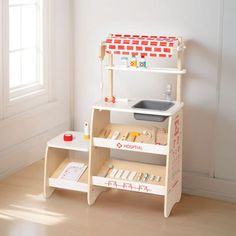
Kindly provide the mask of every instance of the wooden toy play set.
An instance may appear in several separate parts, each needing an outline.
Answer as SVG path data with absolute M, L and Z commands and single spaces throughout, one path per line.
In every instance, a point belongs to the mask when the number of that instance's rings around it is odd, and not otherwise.
M 108 95 L 101 101 L 93 106 L 92 113 L 90 135 L 90 141 L 86 140 L 82 133 L 76 132 L 70 132 L 61 135 L 48 142 L 45 160 L 44 189 L 44 197 L 49 197 L 55 188 L 59 188 L 88 192 L 88 204 L 92 205 L 103 191 L 111 188 L 164 196 L 164 216 L 168 217 L 174 204 L 180 201 L 182 188 L 182 143 L 183 103 L 181 97 L 181 91 L 182 75 L 187 72 L 182 68 L 182 55 L 185 47 L 181 37 L 146 36 L 111 34 L 100 46 L 99 60 L 103 61 L 106 56 L 109 64 L 104 67 L 108 72 Z M 144 100 L 118 99 L 113 94 L 113 70 L 172 74 L 176 74 L 176 99 L 171 101 L 171 87 L 166 94 L 167 100 Z M 111 158 L 111 149 L 162 155 L 166 160 L 164 166 L 116 159 Z M 145 121 L 147 125 L 140 125 L 114 124 L 111 120 L 111 113 L 132 113 L 135 119 Z M 176 68 L 149 68 L 147 61 L 148 57 L 173 58 L 176 62 Z M 89 161 L 73 159 L 70 154 L 71 150 L 89 152 Z M 115 56 L 120 58 L 120 65 L 114 65 L 113 60 Z M 72 141 L 68 141 L 68 133 L 73 135 Z M 86 137 L 88 137 L 88 132 L 86 127 Z

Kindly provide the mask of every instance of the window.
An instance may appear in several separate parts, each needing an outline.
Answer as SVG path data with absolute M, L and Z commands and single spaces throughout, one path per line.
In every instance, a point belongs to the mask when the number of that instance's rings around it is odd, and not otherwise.
M 51 34 L 52 24 L 54 23 L 54 19 L 52 15 L 52 1 L 46 0 L 0 0 L 0 9 L 2 6 L 2 22 L 0 22 L 0 34 L 2 34 L 2 45 L 0 45 L 0 51 L 2 46 L 3 55 L 1 64 L 3 73 L 3 79 L 0 83 L 0 87 L 2 90 L 2 102 L 2 117 L 5 118 L 30 109 L 43 104 L 51 102 L 53 98 L 51 68 L 53 68 L 52 63 L 52 42 L 54 38 Z
M 14 99 L 20 96 L 40 90 L 44 86 L 43 69 L 43 6 L 43 0 L 9 0 L 8 31 L 9 42 L 8 47 L 9 51 L 8 55 L 9 81 L 9 85 L 10 99 Z

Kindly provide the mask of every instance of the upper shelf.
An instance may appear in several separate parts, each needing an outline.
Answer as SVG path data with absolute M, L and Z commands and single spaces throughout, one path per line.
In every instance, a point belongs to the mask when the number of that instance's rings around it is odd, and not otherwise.
M 114 103 L 109 103 L 102 101 L 99 102 L 94 104 L 93 107 L 94 109 L 105 110 L 115 111 L 122 112 L 133 113 L 148 114 L 153 115 L 170 116 L 174 115 L 177 112 L 182 108 L 184 104 L 185 103 L 181 102 L 171 101 L 175 104 L 167 110 L 165 111 L 156 110 L 148 109 L 133 108 L 133 106 L 141 100 L 143 99 L 128 99 L 128 101 L 119 101 L 113 104 Z M 162 100 L 156 100 L 152 99 L 152 101 L 164 101 Z
M 130 67 L 114 66 L 107 66 L 106 64 L 105 69 L 121 71 L 125 71 L 142 72 L 147 72 L 158 73 L 173 74 L 177 74 L 175 75 L 181 74 L 185 74 L 186 72 L 186 70 L 184 69 L 181 70 L 177 68 L 134 68 Z
M 89 141 L 84 140 L 82 132 L 70 131 L 66 131 L 66 132 L 59 135 L 51 140 L 47 142 L 48 147 L 59 148 L 64 149 L 77 151 L 88 152 L 89 150 Z M 65 133 L 69 133 L 73 135 L 73 140 L 71 141 L 64 141 L 63 137 Z

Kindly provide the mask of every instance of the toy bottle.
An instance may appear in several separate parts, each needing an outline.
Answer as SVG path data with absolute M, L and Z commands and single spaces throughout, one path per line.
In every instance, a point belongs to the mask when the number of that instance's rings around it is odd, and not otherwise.
M 147 66 L 146 60 L 144 56 L 142 54 L 141 59 L 139 63 L 139 67 L 146 68 Z
M 84 140 L 89 140 L 90 139 L 89 130 L 89 123 L 88 122 L 84 122 Z
M 130 61 L 130 67 L 135 68 L 137 68 L 137 60 L 135 55 L 132 55 L 132 57 Z
M 121 57 L 121 66 L 124 67 L 128 67 L 129 65 L 128 61 L 128 57 Z

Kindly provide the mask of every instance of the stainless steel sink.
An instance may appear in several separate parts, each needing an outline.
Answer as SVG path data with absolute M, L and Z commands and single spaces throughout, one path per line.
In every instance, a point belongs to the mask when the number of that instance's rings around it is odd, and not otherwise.
M 166 111 L 174 105 L 174 103 L 173 102 L 165 101 L 158 101 L 146 100 L 142 100 L 134 105 L 133 108 L 142 109 L 154 110 L 159 111 Z M 134 118 L 138 120 L 143 120 L 147 121 L 160 122 L 164 121 L 167 117 L 167 116 L 154 115 L 138 113 L 134 113 Z

